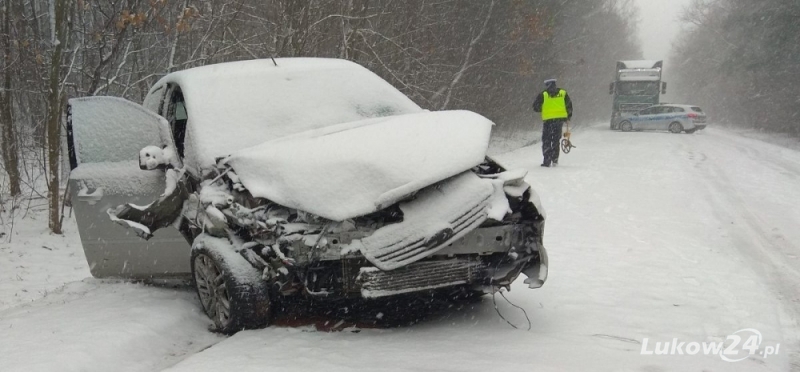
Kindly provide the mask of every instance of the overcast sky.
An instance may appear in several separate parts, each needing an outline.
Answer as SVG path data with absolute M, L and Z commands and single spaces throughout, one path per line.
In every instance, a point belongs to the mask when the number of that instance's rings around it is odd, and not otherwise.
M 684 7 L 689 4 L 692 0 L 634 0 L 639 9 L 639 32 L 645 59 L 654 60 L 664 60 L 664 70 L 663 81 L 670 83 L 672 70 L 670 64 L 670 55 L 672 43 L 680 30 L 681 24 L 678 18 Z M 678 99 L 672 94 L 676 91 L 674 85 L 670 85 L 667 90 L 667 94 L 661 96 L 661 102 L 674 102 Z
M 683 8 L 690 3 L 690 0 L 634 0 L 640 10 L 640 17 L 639 30 L 645 59 L 658 60 L 668 60 L 672 42 L 681 27 L 678 18 Z

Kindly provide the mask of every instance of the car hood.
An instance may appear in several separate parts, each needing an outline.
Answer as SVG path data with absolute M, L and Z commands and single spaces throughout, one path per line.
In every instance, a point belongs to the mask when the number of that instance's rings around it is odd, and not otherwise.
M 492 122 L 479 114 L 467 111 L 438 111 L 377 118 L 342 124 L 305 132 L 271 141 L 234 153 L 223 162 L 231 166 L 241 182 L 254 197 L 265 198 L 287 207 L 294 208 L 332 220 L 339 221 L 371 213 L 391 205 L 420 189 L 463 172 L 483 162 L 489 141 Z

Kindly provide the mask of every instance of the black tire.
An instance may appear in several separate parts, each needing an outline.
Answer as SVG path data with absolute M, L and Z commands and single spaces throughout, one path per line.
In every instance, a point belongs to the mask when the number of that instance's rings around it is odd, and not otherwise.
M 194 242 L 191 257 L 191 266 L 193 282 L 202 307 L 214 323 L 213 331 L 229 335 L 245 329 L 258 329 L 268 325 L 272 311 L 266 283 L 261 279 L 261 273 L 250 265 L 247 261 L 232 249 L 227 239 L 216 238 L 201 234 Z M 227 317 L 225 313 L 225 302 L 227 302 Z
M 677 122 L 672 122 L 669 127 L 669 131 L 672 133 L 677 134 L 681 134 L 679 133 L 683 132 L 683 127 L 681 123 Z
M 619 128 L 624 132 L 629 132 L 633 130 L 632 125 L 632 123 L 628 121 L 624 121 L 619 124 Z

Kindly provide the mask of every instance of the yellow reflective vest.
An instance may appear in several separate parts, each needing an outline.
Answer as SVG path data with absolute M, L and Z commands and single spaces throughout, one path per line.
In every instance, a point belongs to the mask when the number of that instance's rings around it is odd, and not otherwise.
M 547 91 L 543 91 L 543 101 L 541 114 L 542 116 L 542 120 L 563 119 L 568 119 L 568 114 L 565 99 L 567 93 L 564 89 L 560 89 L 557 95 L 551 97 Z

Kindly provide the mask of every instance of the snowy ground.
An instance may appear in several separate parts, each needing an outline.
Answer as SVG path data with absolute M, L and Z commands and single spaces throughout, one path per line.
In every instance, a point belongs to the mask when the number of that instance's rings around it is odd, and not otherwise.
M 577 149 L 562 158 L 559 169 L 541 169 L 539 148 L 526 148 L 498 157 L 509 165 L 531 169 L 528 180 L 539 191 L 548 214 L 545 242 L 550 254 L 550 278 L 541 290 L 528 290 L 518 281 L 506 297 L 526 309 L 532 322 L 532 331 L 514 330 L 496 315 L 490 298 L 410 327 L 326 333 L 304 328 L 272 327 L 224 338 L 205 331 L 209 323 L 200 312 L 194 294 L 187 290 L 88 279 L 73 221 L 68 221 L 65 238 L 45 234 L 45 221 L 21 222 L 11 243 L 0 243 L 0 371 L 152 371 L 167 368 L 171 371 L 267 370 L 462 371 L 518 370 L 563 371 L 800 371 L 800 209 L 800 152 L 713 129 L 693 135 L 611 132 L 599 125 L 573 134 Z M 651 351 L 655 342 L 697 342 L 724 341 L 728 335 L 745 328 L 757 329 L 763 336 L 762 347 L 780 344 L 779 354 L 765 358 L 755 355 L 736 363 L 723 362 L 718 355 L 641 355 L 642 341 L 648 337 Z M 523 315 L 503 301 L 498 301 L 499 310 L 516 324 L 526 325 Z

